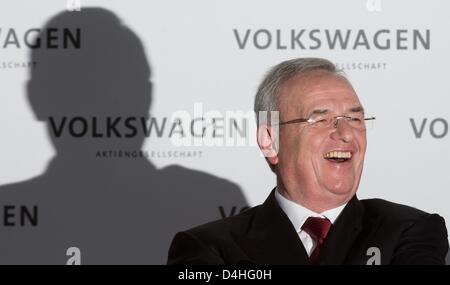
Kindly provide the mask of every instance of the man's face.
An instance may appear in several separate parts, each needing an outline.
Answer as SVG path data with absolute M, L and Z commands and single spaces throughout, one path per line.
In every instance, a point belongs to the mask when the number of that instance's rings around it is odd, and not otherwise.
M 350 200 L 356 191 L 361 177 L 366 147 L 366 131 L 353 128 L 342 118 L 335 127 L 320 128 L 316 125 L 305 123 L 282 125 L 279 130 L 279 151 L 276 160 L 278 164 L 278 176 L 282 183 L 287 195 L 294 200 L 300 201 L 310 207 L 319 210 L 325 210 L 321 205 L 333 205 L 337 206 Z M 299 118 L 308 118 L 317 113 L 321 116 L 362 115 L 362 106 L 353 89 L 346 80 L 323 72 L 317 72 L 306 75 L 298 76 L 282 85 L 279 104 L 281 122 L 287 121 Z M 350 159 L 343 161 L 328 158 L 328 156 L 338 154 L 333 152 L 339 152 Z

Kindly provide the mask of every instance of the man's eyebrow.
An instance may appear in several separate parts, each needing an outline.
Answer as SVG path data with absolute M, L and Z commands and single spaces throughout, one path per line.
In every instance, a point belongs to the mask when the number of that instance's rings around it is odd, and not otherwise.
M 364 108 L 361 106 L 355 106 L 357 107 L 353 107 L 348 110 L 351 112 L 360 112 L 364 113 Z
M 314 115 L 321 114 L 325 114 L 329 112 L 329 110 L 327 109 L 315 109 L 311 112 L 310 112 L 309 116 Z
M 315 109 L 309 113 L 309 116 L 316 115 L 326 114 L 330 111 L 327 109 Z M 364 113 L 364 108 L 361 106 L 354 106 L 356 107 L 351 107 L 349 110 L 349 112 L 354 113 L 360 112 Z

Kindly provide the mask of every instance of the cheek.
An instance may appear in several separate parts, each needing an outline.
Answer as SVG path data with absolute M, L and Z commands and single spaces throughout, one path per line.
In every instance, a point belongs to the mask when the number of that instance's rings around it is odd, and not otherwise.
M 367 142 L 366 132 L 356 132 L 355 136 L 359 145 L 362 149 L 365 149 Z
M 364 134 L 360 134 L 360 136 L 358 136 L 358 143 L 359 151 L 361 156 L 361 160 L 365 159 L 364 158 L 367 145 L 367 142 L 365 132 Z
M 305 130 L 302 132 L 297 133 L 295 137 L 290 138 L 288 147 L 289 151 L 287 155 L 290 160 L 297 164 L 297 168 L 310 168 L 311 164 L 316 158 L 317 153 L 319 152 L 320 144 L 322 143 L 323 139 L 313 136 Z
M 286 167 L 292 168 L 293 166 L 292 164 L 296 162 L 300 153 L 302 149 L 301 145 L 301 141 L 298 134 L 290 132 L 290 133 L 285 132 L 280 134 L 279 143 L 280 147 L 278 155 L 281 163 Z
M 326 141 L 326 135 L 316 132 L 313 133 L 305 131 L 300 137 L 298 142 L 302 149 L 302 154 L 306 156 L 311 159 L 311 158 L 320 157 L 321 147 L 324 141 Z
M 324 136 L 316 133 L 310 133 L 308 129 L 304 129 L 300 130 L 296 129 L 289 133 L 281 133 L 279 143 L 280 147 L 278 155 L 280 160 L 280 164 L 289 169 L 296 169 L 296 171 L 304 170 L 308 169 L 311 170 L 311 167 L 317 168 L 317 164 L 321 162 L 321 157 L 320 151 L 322 143 L 326 140 Z

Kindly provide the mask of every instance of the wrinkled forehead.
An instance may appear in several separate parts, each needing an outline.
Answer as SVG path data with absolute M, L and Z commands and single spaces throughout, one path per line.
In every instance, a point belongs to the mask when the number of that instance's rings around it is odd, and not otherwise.
M 361 104 L 357 95 L 348 80 L 342 76 L 337 75 L 327 72 L 319 71 L 297 76 L 285 82 L 280 89 L 279 103 L 280 111 L 286 111 L 290 109 L 307 109 L 317 107 L 334 106 L 346 108 L 350 108 L 362 105 Z

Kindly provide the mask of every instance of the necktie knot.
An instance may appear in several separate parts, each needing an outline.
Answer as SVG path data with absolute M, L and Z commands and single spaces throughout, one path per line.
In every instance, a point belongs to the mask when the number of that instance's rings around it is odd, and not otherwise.
M 326 237 L 330 229 L 332 224 L 331 223 L 328 219 L 324 218 L 316 217 L 309 217 L 305 222 L 302 227 L 302 229 L 310 235 L 320 243 L 324 242 L 323 241 Z
M 302 230 L 308 233 L 312 238 L 316 240 L 317 243 L 315 249 L 311 252 L 310 256 L 310 260 L 312 264 L 318 264 L 319 262 L 320 251 L 326 237 L 332 225 L 330 221 L 326 218 L 313 217 L 309 217 L 302 226 Z

